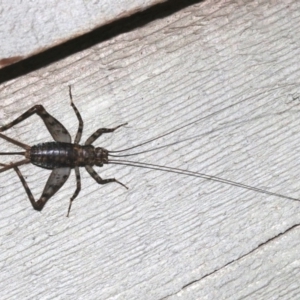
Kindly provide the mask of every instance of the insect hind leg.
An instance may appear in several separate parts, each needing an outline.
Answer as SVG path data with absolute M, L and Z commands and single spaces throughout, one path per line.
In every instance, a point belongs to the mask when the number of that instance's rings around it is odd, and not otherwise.
M 42 204 L 44 203 L 38 201 L 36 202 L 29 187 L 28 186 L 26 181 L 22 174 L 17 166 L 15 166 L 13 167 L 19 178 L 25 190 L 32 205 L 35 210 L 40 211 L 42 210 L 45 204 L 46 203 Z
M 6 131 L 8 129 L 16 125 L 25 120 L 34 114 L 37 114 L 43 121 L 54 140 L 58 142 L 63 142 L 70 143 L 71 139 L 70 135 L 64 126 L 56 119 L 49 114 L 42 105 L 35 105 L 16 119 L 8 124 L 1 127 L 0 128 L 0 132 Z
M 33 208 L 38 211 L 41 211 L 45 205 L 48 200 L 61 188 L 68 178 L 70 173 L 71 168 L 59 168 L 53 169 L 49 177 L 43 192 L 42 195 L 38 201 L 35 200 L 29 187 L 28 186 L 26 181 L 19 169 L 18 166 L 13 165 L 13 167 L 17 174 L 26 192 L 31 203 Z

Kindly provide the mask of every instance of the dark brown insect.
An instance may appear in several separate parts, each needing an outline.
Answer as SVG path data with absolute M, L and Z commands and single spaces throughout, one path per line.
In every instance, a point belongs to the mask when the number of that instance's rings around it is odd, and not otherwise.
M 100 184 L 106 184 L 110 182 L 116 182 L 127 188 L 126 186 L 114 178 L 103 179 L 97 174 L 93 168 L 94 165 L 101 166 L 108 163 L 108 150 L 98 147 L 96 148 L 91 144 L 104 133 L 109 133 L 126 124 L 120 125 L 114 128 L 103 128 L 99 129 L 88 138 L 84 145 L 79 145 L 83 129 L 83 121 L 80 114 L 72 100 L 71 87 L 69 87 L 69 92 L 71 101 L 71 105 L 74 110 L 79 122 L 79 126 L 77 132 L 74 143 L 71 143 L 71 136 L 64 126 L 47 112 L 42 105 L 36 105 L 10 123 L 0 128 L 0 133 L 23 121 L 34 114 L 36 114 L 41 117 L 55 142 L 48 142 L 39 144 L 32 146 L 27 145 L 1 134 L 0 137 L 24 149 L 24 152 L 16 152 L 0 153 L 3 155 L 24 155 L 26 159 L 7 165 L 0 164 L 5 167 L 0 169 L 0 173 L 12 168 L 15 170 L 23 185 L 32 205 L 35 210 L 41 211 L 46 203 L 64 184 L 68 178 L 73 167 L 75 169 L 77 188 L 71 198 L 67 216 L 68 216 L 71 208 L 72 202 L 77 196 L 81 189 L 81 184 L 79 168 L 84 166 L 90 175 Z M 19 165 L 31 163 L 45 169 L 49 169 L 53 170 L 47 182 L 41 197 L 36 202 L 25 180 L 18 167 Z
M 71 169 L 75 169 L 77 187 L 73 195 L 70 200 L 67 216 L 69 216 L 73 200 L 77 197 L 81 189 L 81 184 L 79 167 L 84 167 L 97 183 L 104 184 L 115 182 L 127 188 L 124 184 L 114 178 L 103 179 L 94 171 L 93 166 L 98 166 L 102 167 L 105 164 L 118 164 L 170 172 L 212 180 L 270 195 L 274 195 L 280 197 L 292 200 L 299 201 L 298 199 L 275 193 L 217 177 L 196 172 L 158 165 L 137 162 L 133 161 L 109 159 L 109 156 L 115 157 L 130 156 L 138 153 L 123 155 L 110 154 L 129 150 L 151 142 L 152 141 L 170 134 L 194 123 L 190 123 L 178 129 L 173 130 L 156 138 L 147 141 L 139 145 L 126 149 L 118 151 L 109 151 L 100 147 L 95 147 L 91 144 L 104 133 L 110 133 L 127 124 L 122 124 L 114 128 L 100 128 L 87 139 L 84 145 L 79 145 L 83 129 L 83 121 L 79 112 L 73 102 L 71 91 L 71 87 L 69 85 L 69 93 L 72 107 L 79 121 L 79 125 L 74 143 L 71 142 L 71 136 L 64 126 L 47 112 L 42 105 L 36 105 L 27 111 L 15 120 L 4 126 L 0 127 L 0 132 L 4 131 L 23 121 L 34 114 L 40 116 L 54 140 L 55 141 L 38 144 L 31 146 L 20 142 L 0 133 L 0 137 L 7 141 L 26 150 L 22 152 L 0 152 L 0 155 L 22 155 L 26 158 L 20 161 L 8 164 L 0 164 L 3 168 L 0 169 L 0 173 L 10 169 L 14 169 L 20 179 L 32 205 L 35 210 L 41 211 L 46 203 L 64 184 L 70 175 Z M 27 163 L 31 163 L 45 169 L 52 170 L 41 196 L 36 202 L 25 180 L 18 167 Z

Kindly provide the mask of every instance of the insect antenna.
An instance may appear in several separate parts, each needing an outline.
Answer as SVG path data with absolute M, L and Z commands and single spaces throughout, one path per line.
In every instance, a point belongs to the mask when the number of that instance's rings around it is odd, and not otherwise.
M 179 141 L 174 142 L 166 144 L 153 148 L 145 150 L 138 152 L 127 154 L 119 154 L 115 155 L 110 153 L 117 153 L 124 152 L 128 150 L 133 150 L 131 149 L 137 148 L 154 141 L 175 132 L 176 131 L 181 129 L 187 126 L 184 126 L 166 133 L 157 137 L 151 139 L 147 141 L 125 149 L 114 151 L 109 151 L 109 155 L 113 157 L 125 157 L 137 155 L 159 150 L 170 146 L 177 145 L 177 144 L 191 140 L 194 140 L 210 134 L 220 130 L 223 130 L 225 127 L 213 129 L 198 135 L 187 138 L 182 139 Z
M 164 137 L 176 132 L 182 129 L 203 121 L 228 109 L 229 108 L 231 108 L 237 104 L 233 104 L 226 107 L 224 108 L 205 116 L 190 122 L 180 127 L 176 128 L 161 135 L 157 137 L 153 138 L 141 143 L 128 148 L 123 149 L 114 151 L 109 151 L 109 153 L 119 153 L 134 149 L 150 143 Z M 216 128 L 195 136 L 188 138 L 183 139 L 179 141 L 160 146 L 150 149 L 130 154 L 123 155 L 122 157 L 131 156 L 143 153 L 147 153 L 153 151 L 154 151 L 170 146 L 183 142 L 208 135 L 217 131 L 220 131 L 226 129 L 224 128 L 239 126 L 239 124 L 243 123 L 245 121 L 239 122 L 241 121 L 233 123 L 231 122 L 226 123 L 222 123 L 222 128 Z M 265 114 L 251 119 L 247 119 L 246 122 L 257 120 L 259 118 L 265 117 L 269 116 Z M 286 111 L 281 111 L 283 112 L 275 113 L 276 114 L 281 114 L 285 112 Z M 273 114 L 270 114 L 270 116 L 274 116 L 274 112 Z M 111 154 L 110 154 L 110 156 L 115 156 Z M 117 156 L 115 157 L 119 157 L 121 156 Z
M 138 161 L 120 160 L 111 159 L 107 162 L 110 164 L 131 166 L 133 167 L 144 168 L 154 170 L 179 174 L 184 175 L 201 178 L 206 180 L 210 180 L 241 188 L 253 191 L 264 194 L 275 196 L 286 199 L 296 201 L 300 201 L 300 199 L 295 198 L 291 197 L 281 194 L 265 190 L 255 187 L 251 186 L 241 183 L 229 180 L 219 177 L 198 172 L 190 171 L 177 168 L 173 167 L 169 167 L 161 165 L 155 164 L 136 162 Z
M 179 141 L 174 142 L 163 145 L 153 148 L 145 150 L 138 152 L 127 154 L 119 154 L 115 155 L 110 153 L 117 153 L 124 152 L 133 148 L 137 148 L 144 145 L 145 144 L 149 143 L 162 137 L 162 136 L 157 137 L 150 140 L 134 146 L 133 147 L 117 151 L 109 151 L 109 155 L 113 157 L 125 157 L 137 155 L 159 150 L 164 148 L 179 144 L 180 143 L 190 140 L 193 140 L 202 136 L 209 134 L 213 132 L 213 130 L 210 131 L 200 135 L 195 136 L 188 138 L 183 139 Z
M 131 156 L 139 154 L 146 153 L 162 149 L 163 148 L 167 147 L 187 141 L 191 140 L 195 140 L 196 138 L 200 138 L 204 136 L 209 135 L 218 131 L 221 131 L 229 127 L 234 127 L 238 124 L 234 123 L 224 123 L 222 124 L 223 126 L 219 128 L 215 128 L 211 130 L 205 132 L 191 137 L 182 139 L 179 141 L 174 142 L 153 148 L 142 151 L 129 154 L 119 155 L 115 155 L 110 153 L 119 153 L 134 149 L 150 143 L 159 139 L 166 136 L 176 132 L 188 126 L 192 125 L 201 121 L 217 113 L 214 113 L 210 115 L 194 121 L 170 131 L 163 134 L 157 137 L 153 138 L 141 143 L 128 148 L 115 151 L 109 151 L 110 155 L 111 156 L 120 157 L 124 157 Z M 246 121 L 249 122 L 249 120 Z
M 157 137 L 153 138 L 150 139 L 142 143 L 125 149 L 114 151 L 110 151 L 110 153 L 118 153 L 134 149 L 141 146 L 145 145 L 161 138 L 164 137 L 190 126 L 203 121 L 214 116 L 219 114 L 224 111 L 236 105 L 237 104 L 232 104 L 230 105 L 210 114 L 200 118 L 194 120 L 180 127 L 176 128 L 161 135 Z M 152 151 L 154 150 L 162 148 L 160 147 L 158 148 L 145 151 L 143 152 L 147 152 Z M 212 131 L 203 134 L 208 134 L 215 130 L 212 130 Z M 169 144 L 172 145 L 174 144 Z M 166 146 L 161 146 L 164 147 Z
M 281 194 L 265 190 L 255 187 L 251 186 L 241 183 L 229 180 L 219 177 L 198 172 L 190 171 L 177 168 L 173 167 L 169 167 L 156 164 L 145 163 L 134 161 L 127 160 L 109 159 L 107 164 L 124 165 L 135 167 L 174 173 L 189 176 L 198 177 L 204 179 L 222 183 L 233 186 L 239 187 L 245 189 L 255 191 L 264 194 L 276 196 L 278 197 L 295 201 L 300 201 L 300 199 L 295 198 L 291 197 Z M 225 128 L 219 128 L 208 131 L 199 135 L 195 136 L 171 143 L 160 146 L 150 149 L 138 152 L 126 154 L 120 154 L 118 153 L 123 152 L 137 148 L 154 141 L 173 133 L 178 131 L 185 127 L 189 126 L 199 121 L 207 118 L 208 116 L 200 119 L 189 123 L 181 127 L 168 132 L 155 138 L 152 138 L 140 144 L 124 149 L 116 151 L 109 151 L 108 153 L 109 157 L 118 158 L 127 157 L 158 150 L 167 147 L 186 141 L 198 138 L 202 136 L 210 134 L 213 132 L 224 129 Z

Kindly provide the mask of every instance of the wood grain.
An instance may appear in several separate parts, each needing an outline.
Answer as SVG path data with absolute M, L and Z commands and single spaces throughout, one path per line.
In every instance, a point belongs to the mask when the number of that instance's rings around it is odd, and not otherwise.
M 300 5 L 294 1 L 260 1 L 207 1 L 83 51 L 40 70 L 1 85 L 0 122 L 5 124 L 35 104 L 41 104 L 65 125 L 73 136 L 77 129 L 77 120 L 69 104 L 67 84 L 72 84 L 73 97 L 85 123 L 83 141 L 98 128 L 118 125 L 126 121 L 129 125 L 98 141 L 98 145 L 113 150 L 126 148 L 196 120 L 195 124 L 142 148 L 147 149 L 182 140 L 188 140 L 160 150 L 139 155 L 136 160 L 198 171 L 298 198 L 300 173 L 298 144 L 300 131 L 299 82 Z M 75 189 L 75 176 L 71 174 L 69 181 L 39 214 L 33 210 L 16 175 L 12 171 L 0 175 L 1 207 L 0 295 L 2 299 L 202 299 L 296 299 L 299 292 L 300 203 L 201 179 L 128 167 L 109 166 L 98 170 L 102 177 L 114 176 L 129 187 L 129 192 L 118 185 L 98 186 L 87 174 L 83 175 L 82 191 L 74 203 L 70 218 L 65 218 L 69 200 Z M 34 117 L 6 133 L 29 144 L 50 140 L 50 136 L 39 119 Z M 48 176 L 47 171 L 32 166 L 21 169 L 35 195 L 39 195 Z M 6 151 L 13 147 L 3 142 L 0 149 Z

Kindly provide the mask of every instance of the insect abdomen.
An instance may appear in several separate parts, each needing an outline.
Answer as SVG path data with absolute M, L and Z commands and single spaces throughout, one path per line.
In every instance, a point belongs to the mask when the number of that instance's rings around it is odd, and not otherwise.
M 68 143 L 54 142 L 49 142 L 45 143 L 41 143 L 31 147 L 30 151 L 29 156 L 31 163 L 45 169 L 52 169 L 56 168 L 67 167 L 74 168 L 75 166 L 94 165 L 95 161 L 95 148 L 92 146 L 83 146 L 75 144 Z

